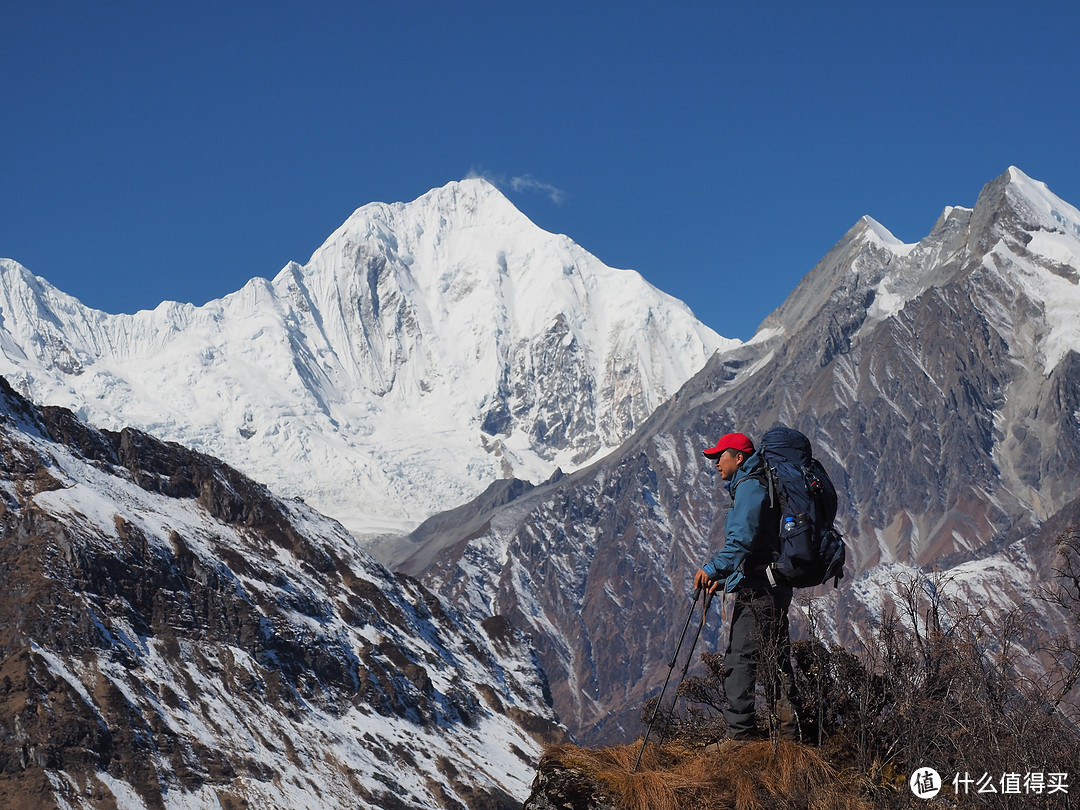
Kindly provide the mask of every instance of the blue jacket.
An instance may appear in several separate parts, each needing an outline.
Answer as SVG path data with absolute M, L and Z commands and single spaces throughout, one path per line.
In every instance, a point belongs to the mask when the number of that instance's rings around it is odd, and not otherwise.
M 763 568 L 774 560 L 779 548 L 779 528 L 780 510 L 776 507 L 770 507 L 767 489 L 763 476 L 763 459 L 756 453 L 749 457 L 726 485 L 734 500 L 725 520 L 725 544 L 712 560 L 701 567 L 712 580 L 724 579 L 726 592 L 732 592 L 743 586 L 767 589 L 768 583 Z

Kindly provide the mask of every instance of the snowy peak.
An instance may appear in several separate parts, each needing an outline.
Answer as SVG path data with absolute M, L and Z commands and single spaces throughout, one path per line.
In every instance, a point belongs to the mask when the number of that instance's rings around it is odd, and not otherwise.
M 1014 209 L 1018 214 L 1025 215 L 1026 223 L 1031 230 L 1042 229 L 1052 232 L 1060 232 L 1080 241 L 1080 211 L 1054 194 L 1045 183 L 1032 179 L 1016 167 L 1010 167 L 1004 176 L 1007 180 L 1007 193 Z
M 814 319 L 837 306 L 838 301 L 850 302 L 865 294 L 867 287 L 879 283 L 886 268 L 910 253 L 914 247 L 903 243 L 895 237 L 883 226 L 868 216 L 863 216 L 844 236 L 806 275 L 783 303 L 765 319 L 759 328 L 759 333 L 769 333 L 773 339 L 783 339 L 803 329 Z
M 929 234 L 916 244 L 906 244 L 895 238 L 885 226 L 865 215 L 807 275 L 780 308 L 763 323 L 763 327 L 781 328 L 790 336 L 822 311 L 859 305 L 860 299 L 870 299 L 868 326 L 898 312 L 909 300 L 981 270 L 986 260 L 998 273 L 1007 272 L 1012 280 L 1006 283 L 1022 286 L 1031 297 L 1057 310 L 1055 298 L 1075 306 L 1075 285 L 1080 259 L 1080 211 L 1053 194 L 1044 183 L 1033 180 L 1014 166 L 983 188 L 973 208 L 947 206 Z
M 891 249 L 901 255 L 909 252 L 915 245 L 910 245 L 903 242 L 894 236 L 888 229 L 872 218 L 868 216 L 864 216 L 861 221 L 867 228 L 867 232 L 868 238 L 875 238 L 883 246 Z
M 986 185 L 981 191 L 972 213 L 970 231 L 967 247 L 971 253 L 981 255 L 991 251 L 999 241 L 1026 243 L 1029 235 L 1041 232 L 1057 233 L 1074 240 L 1080 240 L 1080 215 L 1075 207 L 1059 198 L 1044 183 L 1034 180 L 1015 167 L 1010 167 L 1006 172 Z
M 314 253 L 308 267 L 320 267 L 316 259 L 321 254 L 347 251 L 349 245 L 365 244 L 370 251 L 399 255 L 410 263 L 433 258 L 431 251 L 440 248 L 453 251 L 453 247 L 445 244 L 448 239 L 476 239 L 475 228 L 486 234 L 499 233 L 498 243 L 510 238 L 535 238 L 544 232 L 527 219 L 495 186 L 483 179 L 474 178 L 453 182 L 430 191 L 410 203 L 371 203 L 358 208 Z
M 0 371 L 33 400 L 68 407 L 95 424 L 111 428 L 129 425 L 219 456 L 283 494 L 300 496 L 364 536 L 407 530 L 434 513 L 469 500 L 501 477 L 545 481 L 556 469 L 573 470 L 613 450 L 718 349 L 735 345 L 701 324 L 684 304 L 650 286 L 636 271 L 612 269 L 565 237 L 534 226 L 487 180 L 469 179 L 438 188 L 409 203 L 375 203 L 358 208 L 303 265 L 291 262 L 271 280 L 254 278 L 241 289 L 207 305 L 169 304 L 131 316 L 93 312 L 12 265 L 0 281 Z
M 360 207 L 342 226 L 340 231 L 349 231 L 361 237 L 369 235 L 364 229 L 364 223 L 383 222 L 395 230 L 404 222 L 409 221 L 427 226 L 427 230 L 455 230 L 476 225 L 502 227 L 509 226 L 532 229 L 537 228 L 493 184 L 481 178 L 468 178 L 431 190 L 410 203 L 396 203 L 392 204 L 374 203 Z
M 982 290 L 995 290 L 998 300 L 1005 296 L 1011 299 L 1009 309 L 1029 311 L 1028 317 L 1017 319 L 987 305 L 987 317 L 1008 339 L 1011 345 L 1026 347 L 1024 361 L 1050 375 L 1070 352 L 1080 352 L 1080 237 L 1080 211 L 1051 192 L 1045 184 L 1031 179 L 1018 169 L 1012 168 L 999 180 L 1003 188 L 1000 194 L 1010 215 L 999 217 L 997 222 L 990 214 L 983 218 L 992 222 L 978 243 L 987 247 L 981 258 Z M 986 196 L 996 193 L 989 185 Z

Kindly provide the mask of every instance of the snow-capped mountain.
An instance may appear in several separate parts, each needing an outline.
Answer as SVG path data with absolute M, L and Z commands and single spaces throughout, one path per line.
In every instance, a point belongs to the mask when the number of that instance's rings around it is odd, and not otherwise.
M 698 322 L 686 306 L 647 284 L 637 272 L 608 268 L 569 239 L 540 230 L 484 179 L 451 183 L 407 204 L 369 204 L 357 210 L 302 266 L 292 262 L 271 281 L 255 278 L 237 292 L 200 307 L 169 302 L 134 315 L 112 315 L 87 308 L 10 260 L 0 260 L 0 373 L 33 402 L 68 407 L 94 425 L 114 429 L 129 425 L 221 458 L 282 494 L 301 497 L 360 536 L 408 530 L 430 515 L 467 501 L 500 477 L 544 481 L 557 469 L 574 470 L 613 450 L 718 350 L 733 345 Z
M 903 244 L 878 223 L 865 217 L 818 263 L 748 343 L 720 352 L 615 453 L 572 475 L 484 503 L 424 523 L 405 542 L 415 555 L 401 564 L 472 614 L 504 613 L 531 632 L 553 686 L 556 709 L 573 734 L 588 742 L 624 742 L 640 732 L 640 706 L 662 680 L 689 606 L 691 575 L 721 543 L 727 497 L 700 452 L 723 433 L 734 429 L 756 436 L 779 421 L 806 431 L 841 492 L 840 527 L 849 540 L 848 578 L 814 605 L 817 625 L 834 639 L 852 642 L 861 622 L 880 619 L 892 578 L 930 568 L 948 573 L 948 586 L 974 608 L 998 613 L 1021 604 L 1034 608 L 1047 628 L 1071 632 L 1036 594 L 1052 579 L 1055 535 L 1080 513 L 1076 483 L 1080 460 L 1080 212 L 1015 167 L 984 187 L 974 208 L 949 207 L 919 244 Z
M 366 555 L 344 528 L 298 501 L 284 501 L 219 461 L 135 431 L 99 432 L 60 408 L 36 409 L 0 380 L 0 612 L 0 806 L 16 808 L 266 808 L 513 807 L 525 798 L 542 745 L 561 739 L 543 673 L 526 638 L 500 616 L 476 623 L 460 615 L 414 580 L 392 574 Z

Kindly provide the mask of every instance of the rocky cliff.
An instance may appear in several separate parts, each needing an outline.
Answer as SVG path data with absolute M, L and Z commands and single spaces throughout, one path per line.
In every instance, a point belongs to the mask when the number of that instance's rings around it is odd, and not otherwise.
M 0 380 L 0 770 L 0 805 L 10 808 L 347 807 L 516 807 L 525 796 L 541 747 L 562 735 L 550 708 L 547 682 L 525 637 L 501 616 L 473 624 L 409 577 L 393 575 L 357 548 L 346 530 L 297 501 L 282 501 L 220 461 L 134 430 L 97 431 L 61 408 L 36 408 Z

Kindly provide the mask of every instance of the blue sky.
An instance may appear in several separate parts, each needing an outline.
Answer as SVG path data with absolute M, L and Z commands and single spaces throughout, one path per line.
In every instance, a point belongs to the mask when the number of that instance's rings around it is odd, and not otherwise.
M 745 338 L 860 216 L 869 214 L 907 242 L 924 237 L 946 204 L 971 206 L 984 184 L 1014 164 L 1074 205 L 1080 205 L 1079 4 L 1060 2 L 761 3 L 447 2 L 60 2 L 6 3 L 0 27 L 0 256 L 14 259 L 92 307 L 129 313 L 169 299 L 201 304 L 237 289 L 253 276 L 273 277 L 290 259 L 303 262 L 354 209 L 370 201 L 407 201 L 450 181 L 478 173 L 493 179 L 522 211 L 545 230 L 567 234 L 610 266 L 635 268 L 725 336 Z

